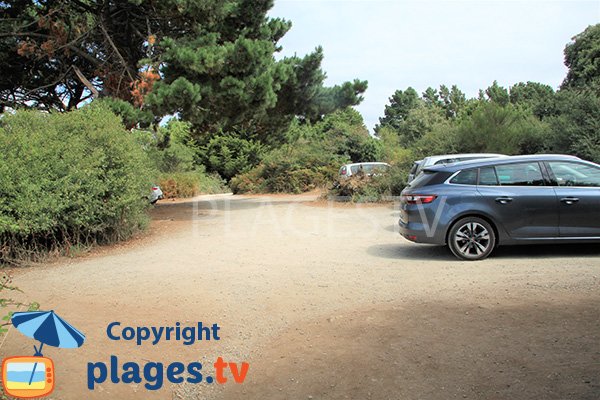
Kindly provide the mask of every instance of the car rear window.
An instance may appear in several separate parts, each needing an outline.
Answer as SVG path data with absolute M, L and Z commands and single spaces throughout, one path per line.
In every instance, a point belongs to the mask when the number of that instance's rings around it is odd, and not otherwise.
M 443 183 L 450 176 L 450 172 L 434 171 L 424 169 L 408 186 L 411 188 L 417 188 L 421 187 L 434 185 Z
M 358 165 L 354 165 L 350 167 L 352 174 L 356 174 L 359 170 L 359 166 Z
M 464 170 L 460 172 L 449 181 L 453 184 L 472 185 L 477 185 L 477 169 L 470 169 L 468 170 Z
M 544 181 L 543 176 L 538 162 L 528 162 L 526 163 L 520 163 L 501 165 L 495 167 L 496 172 L 500 185 L 505 186 L 544 186 Z
M 495 170 L 493 167 L 483 167 L 485 168 L 480 168 L 479 177 L 479 185 L 490 186 L 496 186 L 498 185 L 498 181 Z

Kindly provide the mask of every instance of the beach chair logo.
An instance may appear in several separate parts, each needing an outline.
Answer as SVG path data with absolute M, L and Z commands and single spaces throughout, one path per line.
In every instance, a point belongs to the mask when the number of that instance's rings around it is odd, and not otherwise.
M 3 360 L 2 367 L 2 384 L 6 395 L 18 398 L 37 398 L 46 396 L 54 390 L 55 384 L 54 362 L 49 358 L 43 356 L 42 351 L 44 344 L 55 347 L 64 348 L 77 348 L 84 344 L 85 339 L 84 335 L 52 311 L 34 311 L 32 312 L 20 312 L 14 313 L 11 319 L 12 325 L 25 335 L 39 341 L 39 347 L 34 345 L 35 356 L 23 356 L 9 357 Z

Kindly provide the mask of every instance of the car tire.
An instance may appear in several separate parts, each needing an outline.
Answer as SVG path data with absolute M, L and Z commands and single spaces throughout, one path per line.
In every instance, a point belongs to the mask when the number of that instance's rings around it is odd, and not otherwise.
M 151 206 L 152 205 L 155 205 L 157 203 L 158 199 L 157 199 L 150 201 Z
M 459 259 L 473 261 L 484 259 L 489 256 L 496 246 L 496 236 L 493 228 L 490 223 L 483 219 L 476 217 L 466 217 L 456 222 L 450 230 L 448 237 L 448 245 L 453 254 Z

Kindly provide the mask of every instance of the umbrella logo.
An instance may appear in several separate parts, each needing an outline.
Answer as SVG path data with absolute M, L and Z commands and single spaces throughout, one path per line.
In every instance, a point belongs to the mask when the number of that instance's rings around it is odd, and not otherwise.
M 30 398 L 46 396 L 53 391 L 55 383 L 53 360 L 43 356 L 42 351 L 44 345 L 62 348 L 77 348 L 83 345 L 86 336 L 52 311 L 34 311 L 32 312 L 20 312 L 14 313 L 11 319 L 13 326 L 26 336 L 34 339 L 40 342 L 39 347 L 34 345 L 35 353 L 33 357 L 11 357 L 4 359 L 2 366 L 2 383 L 6 394 L 19 398 Z

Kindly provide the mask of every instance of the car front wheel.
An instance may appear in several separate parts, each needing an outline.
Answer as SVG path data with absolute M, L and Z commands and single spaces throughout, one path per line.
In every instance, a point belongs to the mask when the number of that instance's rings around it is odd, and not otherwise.
M 491 225 L 486 221 L 480 218 L 474 217 L 466 217 L 456 222 L 451 229 L 448 238 L 448 244 L 450 249 L 455 256 L 464 260 L 481 260 L 486 258 L 493 250 L 496 244 L 496 239 L 494 231 Z

